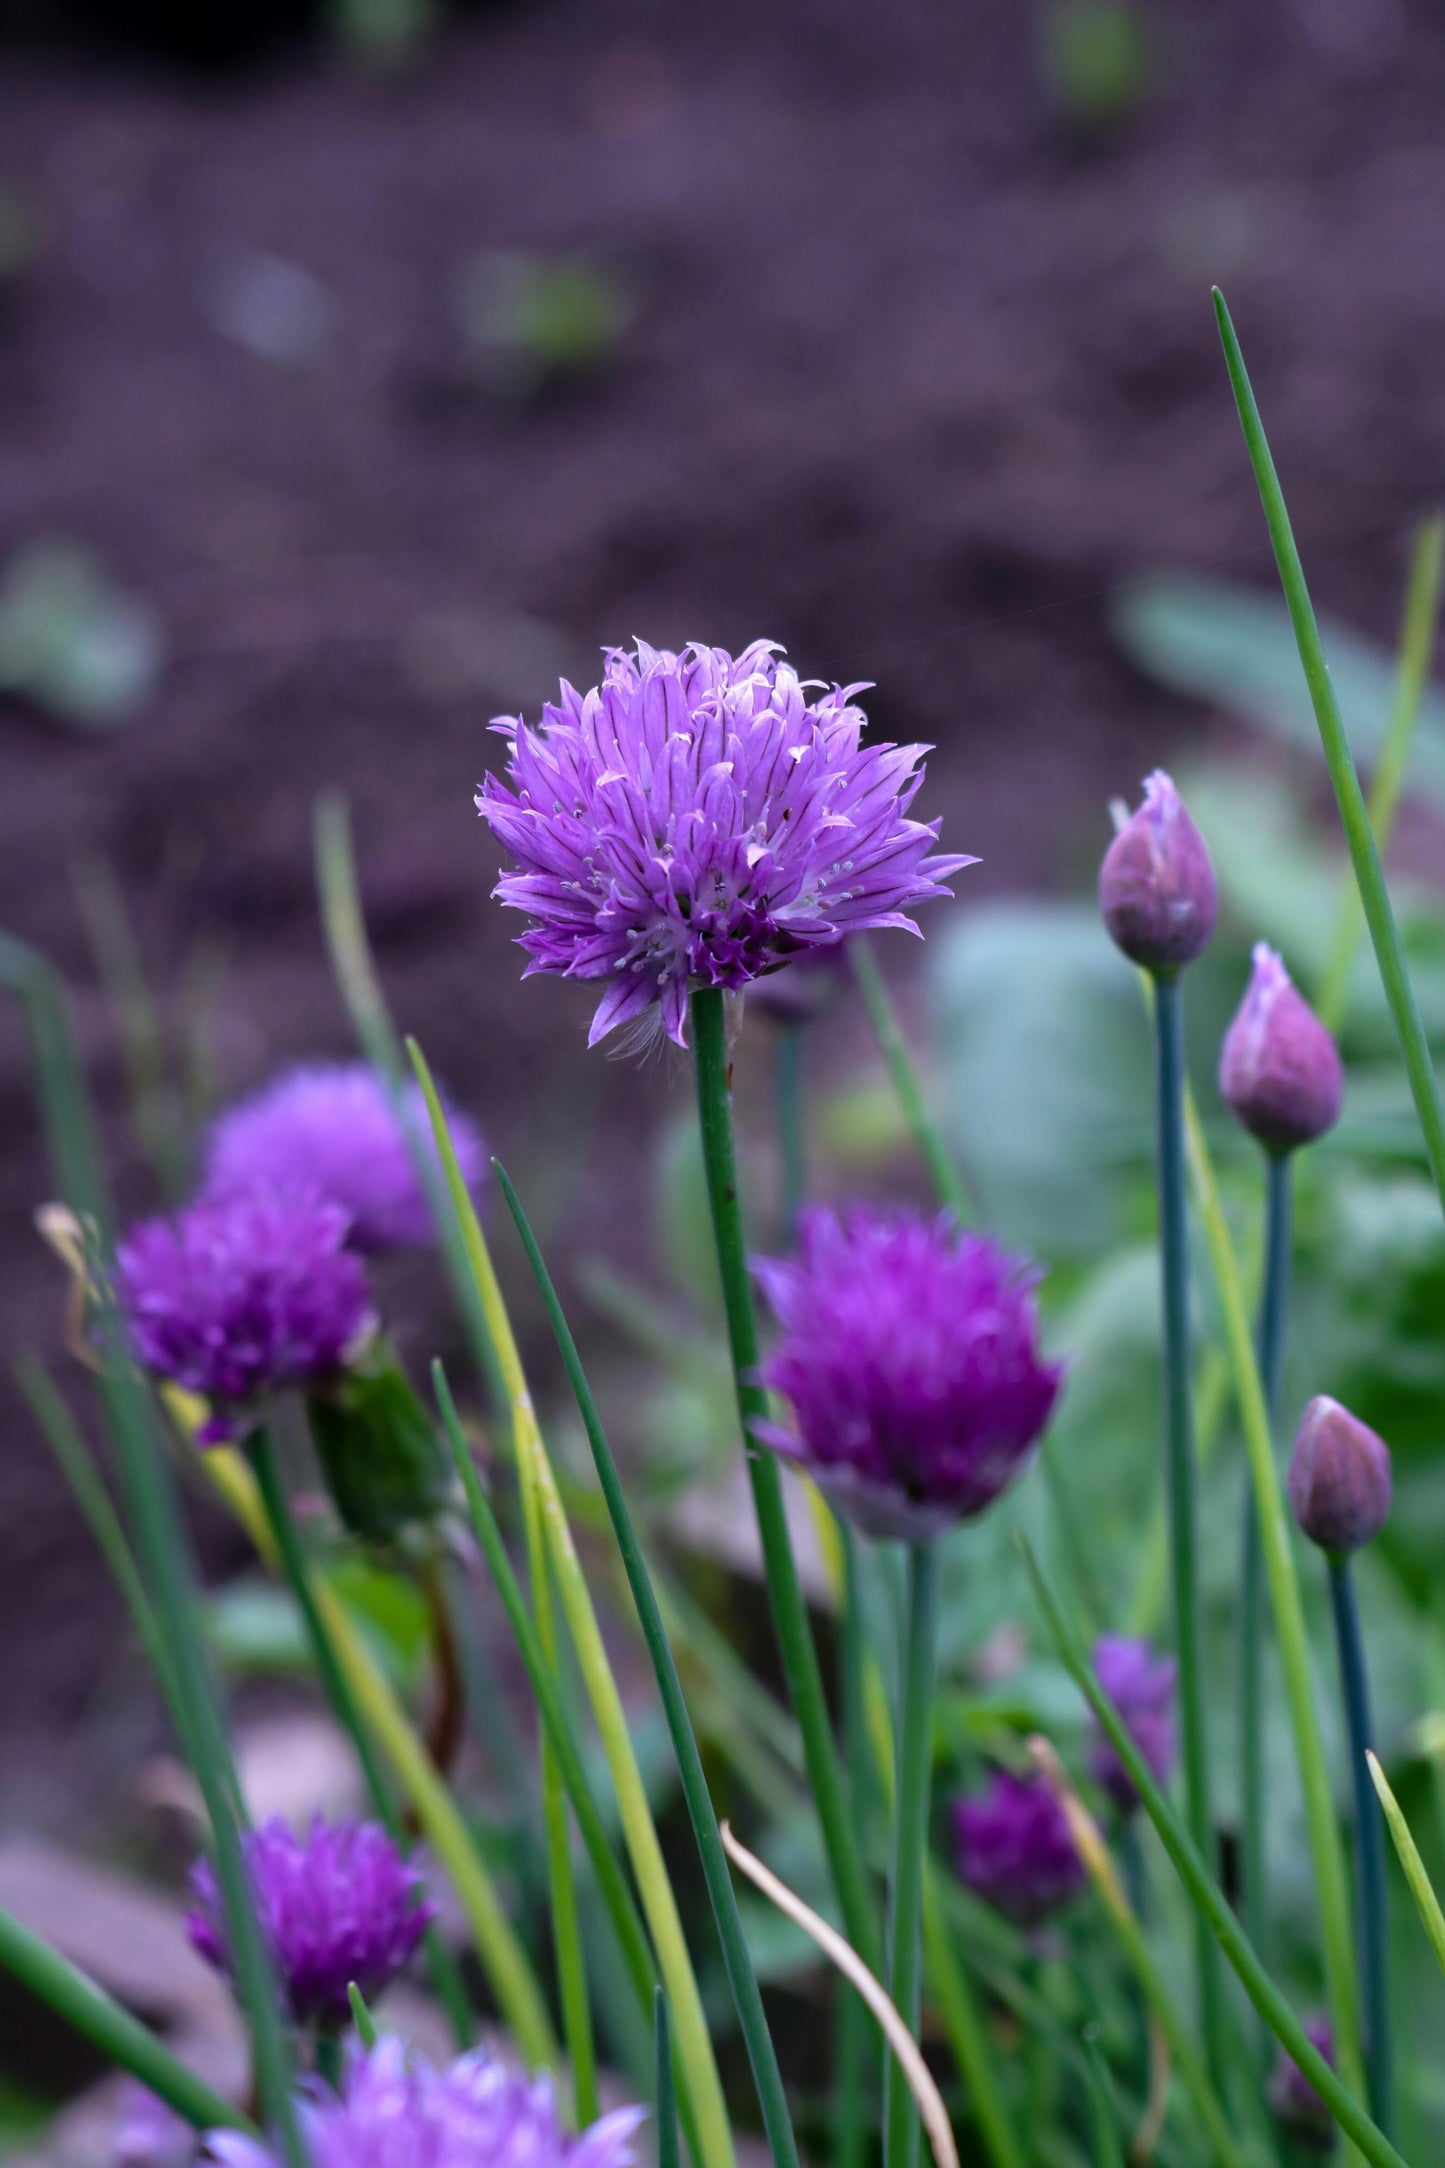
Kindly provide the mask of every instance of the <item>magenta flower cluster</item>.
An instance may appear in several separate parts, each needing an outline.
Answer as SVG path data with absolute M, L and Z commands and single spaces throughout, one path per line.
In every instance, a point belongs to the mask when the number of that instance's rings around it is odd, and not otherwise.
M 375 1999 L 412 1956 L 435 1912 L 420 1876 L 379 1825 L 353 1821 L 330 1824 L 318 1816 L 304 1837 L 276 1816 L 249 1833 L 245 1841 L 246 1863 L 260 1926 L 267 1938 L 287 2005 L 298 2023 L 332 2031 L 349 2023 L 348 1983 L 355 1982 L 365 1999 Z M 229 1969 L 223 1911 L 213 1870 L 202 1860 L 191 1873 L 196 1904 L 187 1921 L 193 1946 L 219 1971 Z
M 840 1214 L 819 1207 L 801 1216 L 799 1258 L 760 1260 L 754 1269 L 783 1331 L 763 1376 L 790 1405 L 793 1426 L 757 1425 L 762 1441 L 799 1460 L 866 1532 L 919 1539 L 984 1510 L 1024 1468 L 1054 1406 L 1063 1368 L 1040 1357 L 1032 1267 L 984 1237 L 961 1231 L 949 1215 L 883 1214 L 859 1205 Z
M 1173 1658 L 1157 1656 L 1147 1641 L 1106 1634 L 1093 1647 L 1093 1665 L 1100 1684 L 1114 1705 L 1152 1775 L 1161 1786 L 1169 1782 L 1177 1756 L 1177 1665 Z M 1139 1803 L 1135 1788 L 1109 1739 L 1096 1727 L 1091 1747 L 1090 1772 L 1121 1811 L 1130 1813 Z
M 475 2050 L 440 2070 L 414 2056 L 395 2038 L 383 2035 L 370 2050 L 351 2048 L 339 2097 L 316 2085 L 302 2097 L 302 2130 L 311 2168 L 478 2168 L 634 2168 L 638 2154 L 634 2139 L 646 2112 L 635 2105 L 613 2110 L 574 2137 L 563 2129 L 550 2079 L 521 2076 L 485 2050 Z M 224 2168 L 280 2168 L 279 2157 L 262 2143 L 228 2130 L 209 2133 L 208 2152 Z
M 432 1219 L 406 1127 L 433 1153 L 431 1126 L 419 1086 L 409 1085 L 398 1110 L 376 1072 L 365 1063 L 308 1064 L 281 1074 L 254 1094 L 222 1112 L 212 1124 L 206 1143 L 203 1189 L 213 1199 L 260 1187 L 288 1191 L 311 1189 L 346 1212 L 350 1244 L 368 1253 L 425 1244 L 432 1239 Z M 481 1181 L 485 1160 L 481 1137 L 467 1117 L 448 1107 L 448 1123 L 460 1168 L 470 1189 Z
M 995 1770 L 983 1792 L 955 1800 L 952 1811 L 958 1873 L 966 1885 L 1019 1925 L 1034 1926 L 1071 1900 L 1082 1887 L 1086 1876 L 1061 1806 L 1042 1776 L 1018 1777 L 1005 1770 Z
M 737 655 L 695 643 L 678 655 L 638 642 L 634 651 L 608 650 L 602 683 L 583 695 L 566 682 L 536 729 L 513 717 L 493 724 L 511 742 L 507 782 L 489 774 L 475 802 L 515 865 L 494 893 L 534 922 L 520 938 L 535 971 L 606 983 L 591 1026 L 591 1042 L 656 1010 L 662 1031 L 682 1045 L 691 987 L 737 990 L 791 958 L 866 928 L 901 927 L 917 932 L 908 910 L 947 892 L 942 883 L 971 859 L 933 853 L 938 828 L 907 817 L 922 776 L 923 746 L 863 745 L 864 713 L 854 702 L 861 685 L 825 689 L 800 679 L 773 643 L 759 640 Z
M 212 1443 L 235 1435 L 251 1403 L 267 1391 L 308 1381 L 335 1368 L 374 1323 L 367 1280 L 361 1261 L 346 1247 L 347 1214 L 312 1191 L 251 1190 L 192 1205 L 173 1219 L 159 1218 L 137 1226 L 117 1250 L 117 1295 L 136 1356 L 148 1369 L 212 1402 L 213 1414 L 200 1439 Z

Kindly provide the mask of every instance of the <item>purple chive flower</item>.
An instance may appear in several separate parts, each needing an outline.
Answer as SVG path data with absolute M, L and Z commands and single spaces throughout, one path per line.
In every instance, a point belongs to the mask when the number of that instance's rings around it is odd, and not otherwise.
M 798 1260 L 759 1260 L 753 1269 L 782 1327 L 782 1338 L 763 1374 L 767 1384 L 790 1403 L 794 1428 L 755 1424 L 759 1439 L 799 1461 L 867 1533 L 920 1539 L 985 1509 L 1022 1470 L 1051 1413 L 1063 1367 L 1044 1363 L 1039 1354 L 1033 1269 L 986 1238 L 960 1231 L 948 1215 L 881 1214 L 860 1205 L 840 1214 L 819 1207 L 801 1215 Z
M 1297 1524 L 1310 1541 L 1333 1555 L 1344 1556 L 1368 1544 L 1383 1528 L 1391 1507 L 1393 1483 L 1389 1448 L 1378 1434 L 1329 1396 L 1318 1395 L 1308 1403 L 1300 1423 L 1287 1475 L 1288 1494 Z
M 367 1252 L 422 1245 L 434 1239 L 431 1216 L 404 1126 L 381 1080 L 364 1062 L 305 1065 L 285 1073 L 223 1113 L 212 1124 L 205 1148 L 204 1191 L 214 1198 L 261 1186 L 283 1189 L 310 1188 L 346 1211 L 351 1244 Z M 448 1120 L 460 1167 L 469 1189 L 480 1183 L 484 1164 L 483 1140 L 471 1122 L 448 1106 Z M 404 1094 L 405 1119 L 432 1152 L 431 1130 L 420 1088 L 412 1083 Z
M 135 2079 L 127 2079 L 120 2092 L 111 2135 L 111 2168 L 191 2168 L 200 2142 L 195 2129 L 149 2089 Z
M 498 718 L 492 726 L 511 741 L 507 783 L 489 774 L 475 803 L 517 868 L 503 875 L 494 894 L 534 921 L 519 941 L 532 959 L 527 970 L 606 982 L 588 1042 L 657 1011 L 658 1028 L 683 1045 L 688 994 L 693 985 L 736 991 L 792 957 L 865 928 L 902 927 L 917 933 L 907 908 L 947 893 L 941 882 L 973 860 L 931 855 L 938 828 L 906 817 L 921 779 L 923 746 L 861 745 L 865 716 L 852 700 L 862 685 L 826 689 L 800 680 L 772 642 L 758 641 L 737 656 L 695 643 L 678 655 L 638 642 L 635 651 L 607 650 L 603 682 L 583 696 L 566 682 L 536 729 L 519 718 Z
M 1092 1664 L 1105 1693 L 1114 1704 L 1151 1773 L 1162 1786 L 1170 1780 L 1177 1754 L 1176 1689 L 1177 1665 L 1172 1658 L 1156 1656 L 1147 1641 L 1106 1634 L 1095 1643 Z M 1090 1758 L 1091 1775 L 1123 1813 L 1138 1806 L 1138 1795 L 1114 1748 L 1102 1731 L 1096 1727 Z
M 1034 1926 L 1072 1899 L 1084 1885 L 1085 1871 L 1073 1841 L 1065 1814 L 1046 1781 L 1040 1775 L 1021 1778 L 997 1769 L 982 1793 L 957 1799 L 951 1808 L 960 1880 L 1004 1914 L 1025 1926 Z
M 339 2097 L 316 2085 L 308 2088 L 302 2098 L 303 2135 L 312 2168 L 478 2168 L 633 2168 L 638 2156 L 633 2139 L 646 2111 L 633 2105 L 612 2111 L 574 2137 L 563 2131 L 550 2077 L 528 2078 L 507 2067 L 485 2049 L 473 2050 L 441 2070 L 416 2058 L 394 2037 L 383 2036 L 370 2051 L 351 2046 Z M 209 2133 L 208 2151 L 225 2168 L 280 2168 L 280 2158 L 264 2144 L 229 2130 Z
M 269 1390 L 309 1381 L 335 1369 L 373 1323 L 365 1269 L 346 1247 L 346 1213 L 313 1193 L 258 1190 L 194 1204 L 171 1219 L 154 1219 L 135 1228 L 117 1251 L 117 1295 L 136 1355 L 149 1370 L 213 1402 L 214 1415 L 200 1435 L 203 1444 L 234 1436 L 246 1405 Z
M 1342 1061 L 1334 1038 L 1294 987 L 1280 956 L 1262 942 L 1253 949 L 1253 970 L 1246 994 L 1223 1040 L 1218 1088 L 1237 1119 L 1272 1153 L 1287 1153 L 1324 1135 L 1339 1119 L 1344 1082 Z
M 1293 2059 L 1281 2052 L 1269 2085 L 1269 2102 L 1281 2130 L 1302 2149 L 1323 2157 L 1333 2151 L 1336 2140 L 1336 2123 L 1315 2090 Z M 1311 2043 L 1333 2070 L 1335 2061 L 1332 2029 L 1327 2019 L 1318 2017 L 1305 2021 L 1304 2029 Z
M 1206 844 L 1167 774 L 1157 770 L 1144 780 L 1144 802 L 1114 839 L 1103 860 L 1099 880 L 1099 903 L 1109 934 L 1127 957 L 1150 970 L 1171 972 L 1195 959 L 1207 947 L 1217 916 L 1217 886 Z
M 348 1984 L 354 1981 L 367 2001 L 378 1995 L 411 1957 L 435 1913 L 420 1876 L 378 1824 L 350 1821 L 328 1824 L 318 1814 L 306 1836 L 297 1835 L 281 1817 L 272 1817 L 245 1838 L 247 1868 L 257 1909 L 290 2011 L 298 2023 L 333 2030 L 349 2022 Z M 202 1859 L 191 1871 L 196 1906 L 187 1919 L 188 1932 L 197 1951 L 220 1972 L 229 1969 L 223 1910 L 212 1868 Z

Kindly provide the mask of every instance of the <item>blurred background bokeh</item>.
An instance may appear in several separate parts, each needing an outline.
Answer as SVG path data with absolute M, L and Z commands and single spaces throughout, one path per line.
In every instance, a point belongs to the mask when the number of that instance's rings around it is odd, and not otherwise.
M 157 1184 L 134 1128 L 115 988 L 138 957 L 195 1104 L 245 1090 L 289 1058 L 351 1051 L 317 918 L 311 832 L 319 792 L 348 798 L 375 950 L 398 1016 L 514 1168 L 546 1229 L 668 1294 L 650 1233 L 658 1143 L 688 1112 L 686 1069 L 586 1053 L 587 996 L 545 978 L 521 990 L 514 929 L 488 900 L 497 857 L 471 806 L 498 711 L 535 713 L 561 673 L 591 683 L 602 642 L 779 639 L 806 675 L 863 681 L 877 732 L 937 744 L 921 806 L 983 863 L 963 878 L 959 915 L 1004 896 L 1081 892 L 1107 836 L 1106 802 L 1154 766 L 1218 754 L 1266 770 L 1283 758 L 1228 663 L 1252 637 L 1235 586 L 1272 596 L 1272 569 L 1211 317 L 1210 281 L 1228 287 L 1320 604 L 1386 648 L 1394 639 L 1411 526 L 1440 493 L 1445 425 L 1445 21 L 1428 0 L 798 0 L 576 1 L 449 8 L 423 0 L 243 0 L 187 11 L 158 0 L 8 0 L 0 84 L 0 926 L 42 947 L 68 974 L 126 1208 L 151 1209 Z M 114 1789 L 108 1754 L 130 1752 L 113 1599 L 7 1370 L 13 1352 L 61 1348 L 63 1282 L 31 1226 L 47 1187 L 20 1020 L 0 1007 L 0 1349 L 0 1815 L 86 1825 Z M 402 1269 L 415 1353 L 445 1334 L 438 1275 L 427 1259 Z M 1142 574 L 1231 582 L 1221 634 L 1215 589 L 1137 589 Z M 826 1027 L 866 1080 L 869 1052 L 846 1012 Z M 602 1362 L 627 1360 L 600 1309 L 586 1326 Z M 1435 830 L 1404 842 L 1424 866 Z

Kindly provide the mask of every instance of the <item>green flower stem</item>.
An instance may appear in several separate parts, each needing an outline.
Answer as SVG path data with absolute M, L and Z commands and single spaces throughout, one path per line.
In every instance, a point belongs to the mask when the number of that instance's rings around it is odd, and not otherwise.
M 323 2030 L 316 2034 L 314 2045 L 314 2068 L 317 2076 L 335 2091 L 340 2091 L 343 2062 L 340 2037 L 335 2031 Z
M 665 1995 L 659 1984 L 654 1995 L 654 2093 L 657 2168 L 680 2168 L 680 2153 L 670 2032 Z
M 1404 781 L 1415 730 L 1428 681 L 1441 596 L 1442 570 L 1445 566 L 1445 517 L 1435 515 L 1422 522 L 1416 534 L 1407 587 L 1394 698 L 1368 798 L 1369 822 L 1382 858 L 1388 849 Z M 1342 898 L 1331 947 L 1315 1007 L 1328 1028 L 1337 1033 L 1345 1021 L 1354 962 L 1365 923 L 1358 888 L 1352 879 Z
M 849 1941 L 871 1970 L 878 1971 L 879 1935 L 831 1729 L 819 1662 L 787 1527 L 781 1480 L 775 1457 L 753 1441 L 753 1424 L 766 1416 L 767 1396 L 757 1377 L 760 1359 L 753 1296 L 742 1223 L 733 1140 L 723 998 L 719 989 L 697 989 L 692 996 L 691 1019 L 703 1151 L 745 1453 L 760 1534 L 765 1571 L 785 1675 L 802 1736 L 810 1785 L 816 1802 L 830 1870 Z
M 293 2060 L 267 1952 L 251 1903 L 240 1836 L 241 1801 L 229 1744 L 218 1706 L 197 1615 L 190 1545 L 156 1427 L 152 1402 L 133 1369 L 112 1302 L 102 1299 L 97 1320 L 105 1358 L 100 1389 L 114 1435 L 138 1558 L 172 1662 L 160 1676 L 179 1740 L 192 1766 L 207 1817 L 238 1995 L 250 2032 L 262 2102 L 289 2168 L 306 2168 L 292 2091 Z M 29 1029 L 50 1154 L 65 1200 L 104 1255 L 113 1224 L 83 1074 L 77 1058 L 63 986 L 43 957 L 0 936 L 0 980 L 19 994 Z
M 79 1970 L 7 1912 L 0 1910 L 0 1966 L 92 2045 L 108 2061 L 138 2079 L 199 2132 L 214 2128 L 235 2128 L 255 2134 L 251 2121 L 186 2067 L 148 2029 Z
M 1097 2027 L 1091 2024 L 1083 2029 L 1082 2042 L 1088 2071 L 1087 2094 L 1091 2140 L 1096 2168 L 1125 2168 L 1125 2156 L 1119 2125 L 1118 2104 L 1107 2062 L 1099 2040 Z
M 1364 2071 L 1360 2050 L 1354 1962 L 1344 1857 L 1314 1696 L 1307 1630 L 1263 1389 L 1254 1352 L 1238 1263 L 1204 1136 L 1191 1102 L 1186 1108 L 1191 1173 L 1218 1294 L 1258 1514 L 1264 1560 L 1301 1781 L 1320 1917 L 1324 1965 L 1341 2079 L 1353 2094 L 1364 2095 Z
M 1160 973 L 1154 978 L 1160 1233 L 1163 1304 L 1168 1498 L 1187 1820 L 1196 1849 L 1213 1867 L 1215 1844 L 1210 1805 L 1209 1762 L 1199 1610 L 1192 1399 L 1188 1239 L 1184 1147 L 1184 1059 L 1182 998 L 1179 977 Z M 1217 1950 L 1204 1920 L 1197 1921 L 1196 1970 L 1205 2058 L 1213 2085 L 1222 2089 L 1229 2067 Z
M 1370 1769 L 1373 1739 L 1366 1665 L 1354 1579 L 1348 1556 L 1330 1558 L 1329 1582 L 1342 1686 L 1355 1812 L 1355 1839 L 1361 1997 L 1370 2103 L 1375 2120 L 1388 2135 L 1394 2130 L 1392 2052 L 1388 1983 L 1388 1923 L 1383 1820 Z
M 548 1866 L 550 1912 L 559 1998 L 572 2076 L 575 2117 L 578 2127 L 587 2127 L 598 2114 L 595 2052 L 589 1994 L 571 1853 L 571 1835 L 564 1787 L 555 1752 L 544 1728 L 540 1749 L 542 1807 Z M 558 1677 L 558 1641 L 542 1511 L 533 1456 L 520 1456 L 518 1472 L 533 1610 L 543 1663 L 550 1677 Z
M 848 942 L 849 961 L 903 1113 L 940 1200 L 966 1225 L 978 1217 L 960 1172 L 928 1105 L 883 977 L 867 939 L 859 934 Z
M 868 1826 L 870 1760 L 865 1701 L 865 1651 L 857 1537 L 845 1519 L 834 1517 L 841 1574 L 836 1591 L 841 1615 L 839 1650 L 843 1743 L 851 1810 L 860 1832 Z M 834 2087 L 831 2116 L 832 2168 L 862 2168 L 867 2154 L 867 2044 L 871 2028 L 868 2014 L 861 2000 L 840 1980 L 835 1983 L 834 2018 Z
M 654 1966 L 644 1929 L 624 1877 L 614 1858 L 557 1681 L 508 1554 L 493 1510 L 477 1473 L 441 1363 L 432 1363 L 433 1386 L 477 1539 L 500 1596 L 587 1852 L 610 1914 L 644 2015 L 654 1987 Z
M 989 2160 L 998 2168 L 1028 2168 L 1028 2160 L 1000 2079 L 999 2055 L 977 2003 L 973 1987 L 955 1952 L 944 1916 L 937 1864 L 930 1858 L 925 1867 L 923 1895 L 923 1929 L 929 1993 L 965 2087 L 967 2101 Z
M 939 1565 L 937 1544 L 931 1541 L 910 1545 L 908 1572 L 908 1619 L 904 1666 L 902 1723 L 898 1735 L 889 1931 L 890 1998 L 915 2038 L 920 2030 L 922 1888 L 927 1847 L 932 1764 L 932 1727 L 936 1664 Z M 915 2168 L 919 2130 L 916 2104 L 890 2052 L 884 2065 L 884 2116 L 885 2168 Z
M 778 1024 L 775 1035 L 775 1080 L 780 1181 L 781 1221 L 790 1236 L 807 1194 L 807 1121 L 806 1112 L 807 1022 L 789 1018 Z
M 1263 1696 L 1263 1559 L 1252 1483 L 1247 1480 L 1242 1510 L 1242 1546 L 1239 1609 L 1239 1686 L 1243 1916 L 1253 1943 L 1266 1963 L 1269 1958 Z M 1292 1155 L 1274 1153 L 1267 1158 L 1265 1269 L 1258 1336 L 1260 1378 L 1272 1430 L 1277 1424 L 1291 1257 Z
M 782 2080 L 696 1740 L 652 1583 L 593 1396 L 549 1274 L 512 1184 L 499 1162 L 492 1163 L 534 1273 L 591 1446 L 595 1467 L 649 1653 L 672 1742 L 707 1890 L 723 1951 L 724 1962 L 759 2099 L 766 2136 L 776 2168 L 797 2168 L 797 2151 Z
M 283 1482 L 270 1428 L 260 1424 L 248 1436 L 246 1450 L 282 1574 L 299 1609 L 320 1681 L 330 1706 L 352 1743 L 373 1810 L 394 1840 L 404 1841 L 404 1832 L 374 1744 L 318 1604 L 313 1584 Z M 434 1986 L 460 2048 L 468 2048 L 475 2038 L 472 2016 L 461 1972 L 435 1924 L 427 1929 L 424 1944 Z
M 735 2153 L 725 2096 L 683 1927 L 629 1730 L 627 1715 L 601 1632 L 591 1594 L 539 1426 L 488 1246 L 459 1169 L 443 1109 L 421 1049 L 411 1040 L 407 1049 L 424 1094 L 465 1260 L 497 1359 L 517 1460 L 532 1460 L 558 1596 L 615 1789 L 621 1824 L 669 2004 L 680 2063 L 686 2071 L 699 2133 L 701 2168 L 733 2168 Z
M 1420 1918 L 1438 1963 L 1445 1971 L 1445 1918 L 1417 1847 L 1392 1789 L 1375 1755 L 1371 1751 L 1366 1757 L 1368 1768 L 1404 1874 L 1416 1903 Z
M 1445 1210 L 1445 1117 L 1431 1055 L 1405 959 L 1369 815 L 1339 710 L 1287 510 L 1235 332 L 1222 295 L 1216 288 L 1214 299 L 1228 370 L 1343 825 L 1360 897 L 1410 1084 L 1432 1174 Z
M 1314 2047 L 1287 1998 L 1271 1980 L 1185 1826 L 1155 1780 L 1122 1718 L 1099 1684 L 1075 1630 L 1068 1624 L 1028 1543 L 1018 1539 L 1046 1626 L 1063 1662 L 1093 1710 L 1125 1768 L 1195 1909 L 1208 1921 L 1222 1951 L 1257 2010 L 1358 2151 L 1375 2168 L 1406 2168 L 1406 2163 L 1337 2072 Z

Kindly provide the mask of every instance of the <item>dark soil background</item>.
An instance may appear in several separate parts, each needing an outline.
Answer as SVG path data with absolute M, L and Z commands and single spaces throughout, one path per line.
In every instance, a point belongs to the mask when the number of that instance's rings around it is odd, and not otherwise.
M 318 935 L 308 837 L 315 794 L 334 783 L 352 800 L 375 944 L 399 1015 L 563 1228 L 636 1259 L 650 1140 L 686 1077 L 585 1053 L 586 993 L 543 980 L 520 990 L 513 929 L 487 900 L 496 860 L 471 805 L 497 708 L 537 707 L 560 668 L 583 675 L 603 640 L 778 637 L 808 674 L 872 679 L 879 731 L 937 741 L 925 803 L 982 860 L 967 895 L 1084 879 L 1103 838 L 1102 805 L 1203 722 L 1135 677 L 1110 645 L 1104 602 L 1118 574 L 1164 563 L 1270 575 L 1208 301 L 1212 278 L 1228 287 L 1321 601 L 1390 636 L 1409 522 L 1440 494 L 1445 428 L 1445 21 L 1429 0 L 1178 0 L 1154 10 L 1155 90 L 1122 131 L 1085 141 L 1050 103 L 1031 8 L 939 0 L 645 5 L 643 0 L 552 0 L 471 17 L 443 31 L 404 78 L 370 79 L 315 43 L 248 71 L 188 75 L 156 56 L 18 41 L 0 56 L 0 175 L 38 214 L 44 242 L 0 319 L 0 556 L 55 532 L 84 543 L 163 616 L 171 652 L 157 696 L 136 719 L 89 738 L 0 706 L 0 926 L 40 944 L 69 972 L 130 1209 L 152 1201 L 122 1121 L 119 1061 L 75 904 L 75 862 L 109 856 L 157 984 L 172 996 L 201 952 L 226 959 L 212 1052 L 226 1090 L 245 1088 L 284 1058 L 349 1048 Z M 0 1807 L 67 1768 L 58 1743 L 114 1680 L 117 1614 L 25 1410 L 0 1380 Z M 591 252 L 629 286 L 637 313 L 608 370 L 524 407 L 476 391 L 449 303 L 461 262 L 492 247 Z M 58 1348 L 61 1287 L 29 1224 L 48 1188 L 18 1017 L 0 1009 L 0 1349 Z M 306 366 L 270 363 L 221 335 L 204 296 L 246 250 L 300 265 L 330 294 L 333 334 Z

